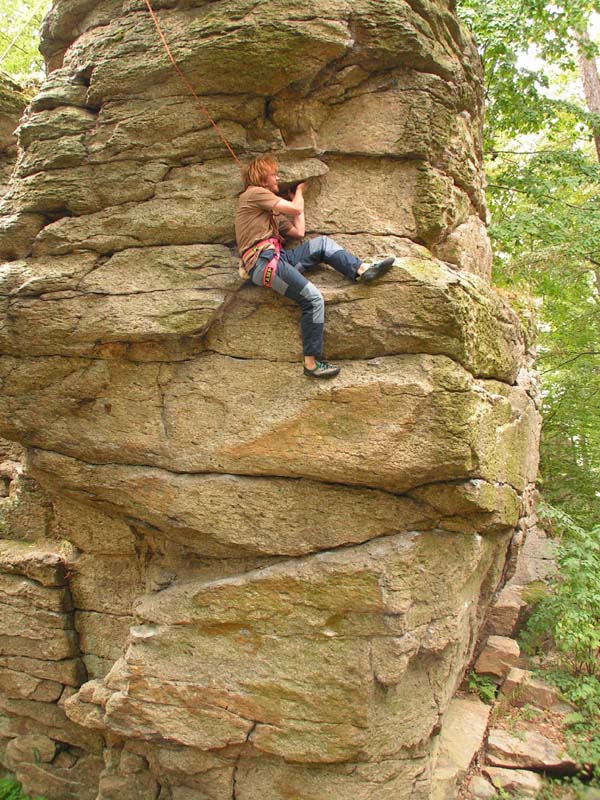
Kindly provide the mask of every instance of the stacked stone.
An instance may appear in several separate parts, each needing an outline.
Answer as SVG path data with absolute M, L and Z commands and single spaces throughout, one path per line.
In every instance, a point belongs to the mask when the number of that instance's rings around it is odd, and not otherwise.
M 301 374 L 297 308 L 238 280 L 232 233 L 239 172 L 173 72 L 143 2 L 61 0 L 46 19 L 43 47 L 52 71 L 22 125 L 16 178 L 1 208 L 2 293 L 0 433 L 28 448 L 28 469 L 52 498 L 52 537 L 69 542 L 69 582 L 81 652 L 90 679 L 63 704 L 71 724 L 102 740 L 105 767 L 98 780 L 98 798 L 249 800 L 309 797 L 319 800 L 423 800 L 430 796 L 437 732 L 500 580 L 525 493 L 536 474 L 538 418 L 527 380 L 525 345 L 518 318 L 491 288 L 480 160 L 481 88 L 478 55 L 445 3 L 345 0 L 159 3 L 159 17 L 175 56 L 240 155 L 278 151 L 288 178 L 311 178 L 307 195 L 308 226 L 369 257 L 390 251 L 397 263 L 378 287 L 351 286 L 329 270 L 314 276 L 327 304 L 326 353 L 344 364 L 335 383 L 308 382 Z M 51 800 L 63 798 L 50 781 L 43 794 Z
M 29 789 L 39 795 L 51 787 L 52 795 L 66 798 L 93 798 L 102 762 L 102 745 L 101 738 L 71 722 L 65 714 L 63 703 L 85 679 L 85 670 L 79 655 L 78 637 L 74 625 L 73 604 L 68 585 L 65 560 L 50 547 L 4 540 L 0 544 L 0 707 L 2 717 L 1 764 L 16 775 Z

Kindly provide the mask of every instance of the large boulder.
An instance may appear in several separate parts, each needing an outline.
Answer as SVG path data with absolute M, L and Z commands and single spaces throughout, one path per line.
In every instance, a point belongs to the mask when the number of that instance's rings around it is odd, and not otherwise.
M 232 217 L 241 186 L 239 170 L 173 70 L 143 1 L 60 0 L 44 20 L 42 48 L 51 71 L 21 122 L 16 172 L 0 208 L 0 435 L 25 447 L 24 463 L 7 455 L 1 466 L 0 655 L 3 756 L 29 792 L 57 800 L 80 795 L 91 798 L 254 799 L 421 800 L 431 797 L 437 736 L 504 571 L 527 492 L 536 475 L 539 422 L 520 321 L 491 286 L 481 163 L 482 72 L 475 47 L 445 2 L 341 0 L 155 3 L 174 56 L 240 158 L 275 151 L 286 181 L 307 179 L 307 223 L 311 232 L 329 234 L 365 259 L 393 253 L 395 268 L 375 287 L 349 283 L 327 268 L 310 276 L 326 298 L 326 352 L 344 367 L 333 383 L 303 377 L 296 305 L 239 280 Z

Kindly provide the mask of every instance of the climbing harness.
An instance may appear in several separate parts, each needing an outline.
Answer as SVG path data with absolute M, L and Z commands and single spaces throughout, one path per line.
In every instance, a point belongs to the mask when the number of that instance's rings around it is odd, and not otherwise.
M 255 264 L 260 253 L 266 250 L 274 250 L 276 255 L 269 261 L 263 271 L 262 282 L 263 285 L 271 289 L 273 280 L 275 276 L 280 256 L 281 249 L 284 239 L 278 231 L 278 226 L 275 212 L 271 211 L 269 215 L 271 228 L 272 232 L 272 236 L 256 242 L 241 253 L 239 268 L 240 277 L 246 280 L 249 278 L 249 272 Z
M 281 251 L 281 237 L 274 236 L 267 239 L 262 240 L 256 243 L 242 253 L 240 265 L 240 274 L 247 279 L 248 275 L 247 264 L 252 269 L 252 264 L 260 253 L 267 250 L 274 250 L 274 255 L 264 267 L 261 280 L 263 287 L 271 288 L 276 273 Z
M 147 6 L 161 40 L 169 58 L 172 63 L 175 70 L 183 83 L 192 95 L 196 103 L 204 115 L 213 127 L 237 164 L 242 168 L 242 163 L 238 158 L 216 122 L 213 119 L 200 99 L 173 56 L 159 23 L 156 15 L 149 0 L 145 0 Z

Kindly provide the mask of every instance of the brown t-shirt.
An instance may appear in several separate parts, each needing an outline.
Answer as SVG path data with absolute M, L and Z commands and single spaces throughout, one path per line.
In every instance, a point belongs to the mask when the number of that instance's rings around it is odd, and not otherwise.
M 294 225 L 288 218 L 271 210 L 281 198 L 266 188 L 257 186 L 250 186 L 239 196 L 235 219 L 236 241 L 240 255 L 254 244 L 278 233 L 284 235 Z M 273 231 L 273 223 L 278 227 Z

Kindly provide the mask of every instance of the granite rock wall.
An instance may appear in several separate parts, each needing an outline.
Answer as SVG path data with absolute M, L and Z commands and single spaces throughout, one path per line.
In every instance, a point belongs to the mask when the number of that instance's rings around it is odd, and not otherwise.
M 428 799 L 443 716 L 471 655 L 490 600 L 504 578 L 529 485 L 536 478 L 538 422 L 522 324 L 491 286 L 481 162 L 482 77 L 477 52 L 445 1 L 356 0 L 160 2 L 155 7 L 174 54 L 240 157 L 276 151 L 285 178 L 307 178 L 308 233 L 327 233 L 366 258 L 395 254 L 395 268 L 376 286 L 351 285 L 327 268 L 313 274 L 326 299 L 326 351 L 344 367 L 333 382 L 308 381 L 302 374 L 297 309 L 291 302 L 239 282 L 232 226 L 239 171 L 173 71 L 143 1 L 61 0 L 45 18 L 42 47 L 51 71 L 20 127 L 16 172 L 0 208 L 0 435 L 24 448 L 22 456 L 5 444 L 6 493 L 0 501 L 0 663 L 1 761 L 32 791 L 53 800 L 201 800 L 409 800 Z

